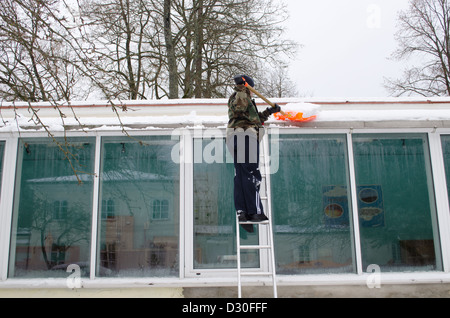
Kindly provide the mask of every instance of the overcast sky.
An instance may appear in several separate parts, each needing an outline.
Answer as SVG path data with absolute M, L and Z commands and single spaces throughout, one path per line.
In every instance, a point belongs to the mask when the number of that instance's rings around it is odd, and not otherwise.
M 304 46 L 299 51 L 296 60 L 291 63 L 290 72 L 291 80 L 297 83 L 300 94 L 309 97 L 385 97 L 389 95 L 383 86 L 383 77 L 397 77 L 401 76 L 403 66 L 398 62 L 389 60 L 390 55 L 398 46 L 394 38 L 399 10 L 407 10 L 409 0 L 285 0 L 290 13 L 287 36 Z

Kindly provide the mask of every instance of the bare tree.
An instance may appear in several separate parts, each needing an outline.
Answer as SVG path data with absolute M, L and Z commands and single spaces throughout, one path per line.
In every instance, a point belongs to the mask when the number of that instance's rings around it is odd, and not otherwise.
M 177 54 L 181 69 L 179 70 L 180 82 L 183 92 L 183 97 L 188 98 L 192 97 L 203 98 L 226 97 L 230 92 L 233 76 L 239 73 L 248 73 L 256 77 L 258 73 L 265 72 L 269 69 L 286 64 L 287 59 L 295 54 L 298 46 L 295 42 L 283 39 L 284 30 L 282 23 L 288 16 L 283 3 L 270 0 L 198 0 L 192 1 L 174 0 L 173 16 L 179 28 L 177 34 Z
M 76 169 L 78 158 L 70 149 L 70 143 L 67 138 L 59 139 L 55 137 L 54 133 L 39 115 L 39 107 L 34 102 L 46 101 L 51 103 L 59 115 L 62 127 L 67 128 L 65 124 L 66 115 L 60 106 L 65 103 L 69 108 L 82 129 L 85 129 L 78 118 L 75 109 L 70 106 L 70 101 L 85 98 L 90 91 L 86 89 L 86 79 L 89 84 L 98 80 L 90 67 L 91 59 L 88 48 L 82 40 L 83 26 L 77 13 L 77 6 L 63 0 L 2 0 L 0 8 L 0 100 L 12 102 L 20 101 L 28 103 L 28 111 L 31 115 L 31 122 L 36 126 L 44 129 L 63 154 L 80 182 L 79 174 L 87 173 Z M 20 117 L 14 104 L 12 104 L 16 120 Z M 111 107 L 117 112 L 115 105 Z
M 161 44 L 154 27 L 156 23 L 154 16 L 159 14 L 158 8 L 154 8 L 147 0 L 86 0 L 81 7 L 81 14 L 89 30 L 83 40 L 90 46 L 92 54 L 90 66 L 95 72 L 96 79 L 95 84 L 108 99 L 123 99 L 127 100 L 146 99 L 150 97 L 156 79 L 160 74 L 160 48 Z
M 424 96 L 449 96 L 450 94 L 450 16 L 450 7 L 447 0 L 411 0 L 409 9 L 405 12 L 401 12 L 399 16 L 399 27 L 396 37 L 399 44 L 399 48 L 393 55 L 394 59 L 403 60 L 413 56 L 419 57 L 422 62 L 421 66 L 412 66 L 404 71 L 403 78 L 395 80 L 387 79 L 385 85 L 394 95 L 400 96 L 406 94 L 416 94 Z
M 51 101 L 56 104 L 62 101 L 88 98 L 95 88 L 98 98 L 113 100 L 176 98 L 203 98 L 226 97 L 230 92 L 233 75 L 240 73 L 248 73 L 254 77 L 287 64 L 286 59 L 295 53 L 298 44 L 282 38 L 284 30 L 281 24 L 287 17 L 284 3 L 271 0 L 79 0 L 75 1 L 59 0 L 3 0 L 0 11 L 0 99 L 11 101 Z M 36 124 L 43 124 L 36 113 Z
M 171 10 L 171 0 L 164 0 L 163 18 L 164 22 L 164 35 L 167 59 L 169 78 L 169 98 L 174 99 L 178 98 L 178 71 L 176 57 L 176 50 L 172 33 Z
M 263 95 L 273 97 L 279 98 L 288 97 L 298 97 L 298 90 L 294 82 L 293 83 L 288 74 L 287 67 L 280 67 L 276 69 L 271 70 L 264 74 L 261 75 L 264 77 L 256 79 L 262 84 L 257 88 Z
M 68 100 L 74 97 L 74 88 L 77 82 L 77 65 L 71 62 L 74 56 L 71 45 L 67 41 L 70 37 L 68 27 L 64 27 L 64 17 L 60 15 L 56 0 L 39 1 L 27 0 L 18 1 L 14 0 L 3 0 L 0 9 L 0 95 L 3 100 L 12 101 L 18 100 L 35 102 L 36 101 Z
M 204 35 L 205 18 L 206 12 L 204 12 L 204 0 L 194 0 L 193 7 L 193 13 L 195 18 L 194 33 L 194 67 L 195 71 L 194 76 L 194 82 L 195 86 L 194 90 L 194 94 L 197 99 L 203 97 L 202 90 L 203 57 Z

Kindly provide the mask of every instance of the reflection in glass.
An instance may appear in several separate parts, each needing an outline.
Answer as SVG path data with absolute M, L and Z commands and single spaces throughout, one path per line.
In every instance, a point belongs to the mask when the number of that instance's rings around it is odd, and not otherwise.
M 194 139 L 194 153 L 196 154 L 194 162 L 194 178 L 193 182 L 194 198 L 194 269 L 236 268 L 237 264 L 236 259 L 236 214 L 233 197 L 234 166 L 231 158 L 227 156 L 225 140 L 219 139 Z M 259 253 L 254 250 L 246 250 L 241 252 L 242 267 L 259 267 Z M 256 245 L 258 241 L 257 225 L 255 231 L 250 234 L 241 229 L 241 244 Z M 208 160 L 213 156 L 215 160 Z
M 66 141 L 58 139 L 62 148 L 49 138 L 24 140 L 19 141 L 18 163 L 15 192 L 11 240 L 9 277 L 67 277 L 66 269 L 69 264 L 76 264 L 80 266 L 82 276 L 88 276 L 89 272 L 92 204 L 95 138 L 71 138 Z
M 353 272 L 355 264 L 353 254 L 350 192 L 346 150 L 346 135 L 280 135 L 279 154 L 279 170 L 271 176 L 272 204 L 274 219 L 274 233 L 277 268 L 277 272 L 281 274 L 334 273 Z
M 426 134 L 373 134 L 367 135 L 353 135 L 353 143 L 356 179 L 359 194 L 358 199 L 359 218 L 363 269 L 372 264 L 380 265 L 382 271 L 411 271 L 442 270 L 441 262 L 433 187 L 429 154 L 428 140 Z
M 100 183 L 100 201 L 99 240 L 97 258 L 97 276 L 108 277 L 177 276 L 179 268 L 179 165 L 172 160 L 171 155 L 172 149 L 178 141 L 168 136 L 130 137 L 120 137 L 103 138 Z

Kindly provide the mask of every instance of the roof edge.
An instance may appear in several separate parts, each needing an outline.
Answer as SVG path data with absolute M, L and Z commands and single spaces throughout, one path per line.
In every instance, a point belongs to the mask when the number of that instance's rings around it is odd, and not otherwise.
M 101 100 L 46 102 L 0 102 L 0 108 L 7 109 L 15 108 L 16 109 L 21 109 L 30 107 L 43 108 L 66 107 L 82 108 L 119 107 L 132 107 L 136 106 L 143 107 L 157 107 L 190 106 L 194 105 L 199 106 L 220 106 L 227 105 L 228 99 L 167 99 L 163 100 Z M 395 104 L 450 104 L 450 96 L 448 97 L 381 97 L 347 98 L 343 97 L 329 98 L 314 97 L 304 98 L 275 98 L 269 99 L 273 102 L 281 105 L 285 105 L 289 103 L 308 103 L 326 105 L 357 105 L 370 104 L 374 105 Z M 266 104 L 261 100 L 256 98 L 257 104 Z

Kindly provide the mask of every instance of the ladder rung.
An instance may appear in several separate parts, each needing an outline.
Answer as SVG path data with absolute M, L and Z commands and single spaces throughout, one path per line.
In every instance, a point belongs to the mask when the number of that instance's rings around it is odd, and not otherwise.
M 241 276 L 273 276 L 273 273 L 271 272 L 241 272 Z
M 269 245 L 241 245 L 240 248 L 241 249 L 245 250 L 258 249 L 269 249 L 272 247 Z
M 265 220 L 267 221 L 256 222 L 248 221 L 240 222 L 238 223 L 242 225 L 249 224 L 260 224 L 265 225 L 269 224 L 269 220 Z

